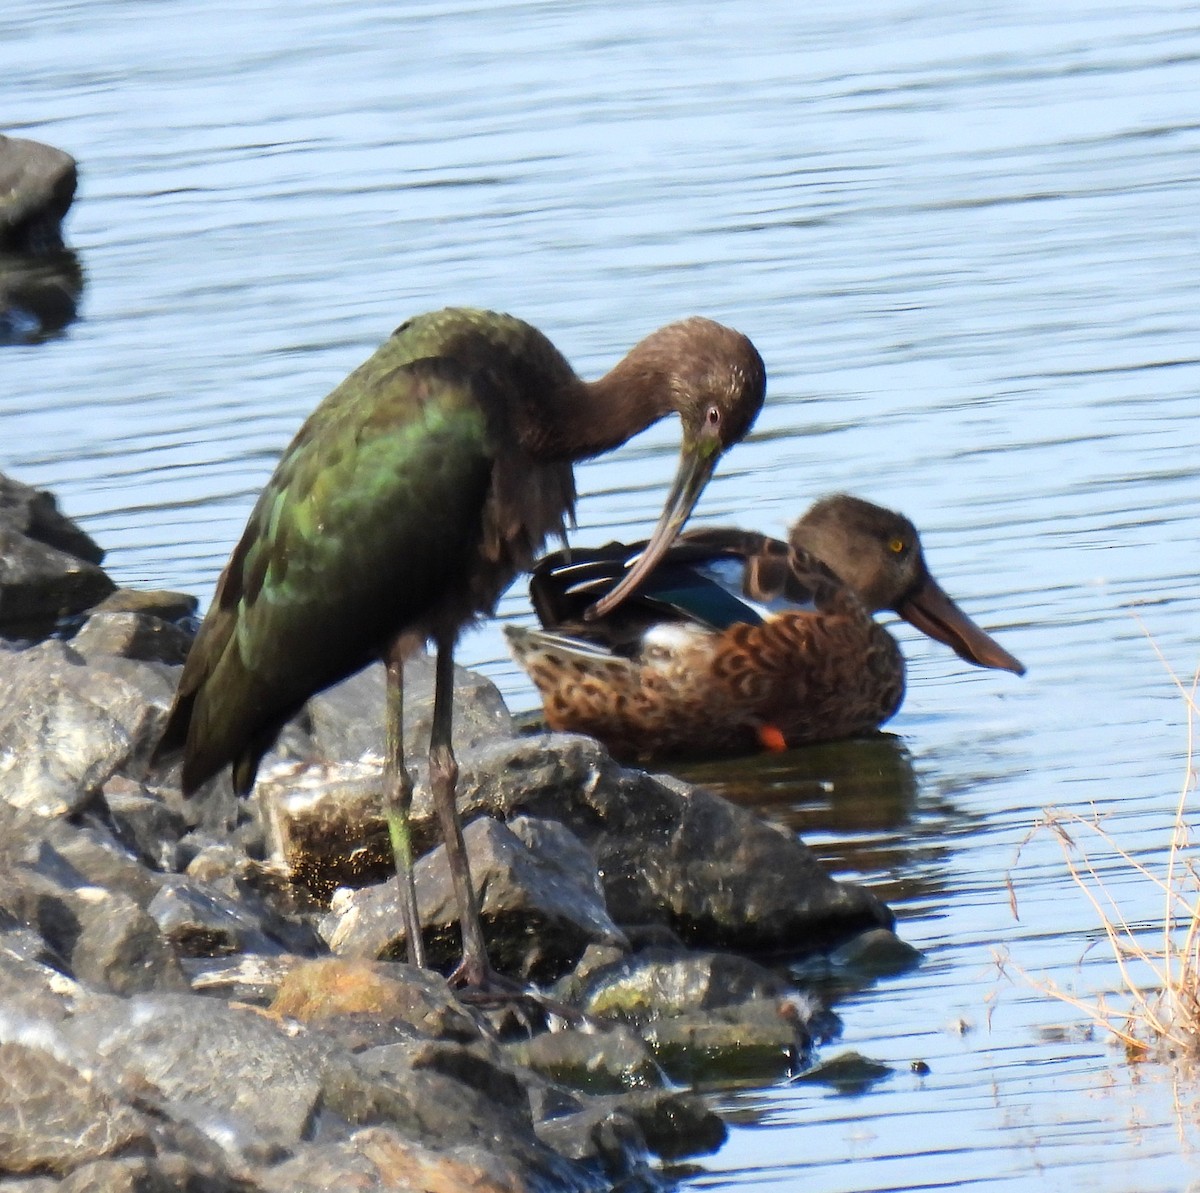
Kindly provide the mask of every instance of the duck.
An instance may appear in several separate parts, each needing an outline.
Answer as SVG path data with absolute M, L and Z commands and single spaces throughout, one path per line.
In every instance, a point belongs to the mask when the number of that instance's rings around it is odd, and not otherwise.
M 739 528 L 700 528 L 683 533 L 621 606 L 597 617 L 592 603 L 636 566 L 645 542 L 565 549 L 543 557 L 531 571 L 530 596 L 541 627 L 505 626 L 509 650 L 539 690 L 547 728 L 597 737 L 618 759 L 705 758 L 773 751 L 859 735 L 879 728 L 898 712 L 905 694 L 905 662 L 898 643 L 873 614 L 890 610 L 973 665 L 1024 675 L 1025 667 L 955 604 L 929 571 L 917 529 L 906 516 L 847 493 L 823 497 L 790 527 L 787 542 Z

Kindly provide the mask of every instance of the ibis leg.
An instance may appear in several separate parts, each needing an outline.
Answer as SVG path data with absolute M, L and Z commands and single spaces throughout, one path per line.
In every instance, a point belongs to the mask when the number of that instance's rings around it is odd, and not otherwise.
M 391 644 L 385 656 L 387 695 L 385 778 L 385 815 L 397 871 L 400 903 L 409 959 L 412 964 L 426 969 L 426 957 L 415 891 L 410 820 L 413 785 L 404 761 L 403 704 L 404 662 L 408 652 L 406 643 L 400 638 Z
M 483 938 L 478 903 L 473 885 L 456 802 L 458 768 L 451 743 L 454 680 L 453 659 L 453 640 L 438 639 L 437 644 L 435 695 L 430 747 L 430 784 L 445 844 L 459 911 L 463 948 L 462 961 L 453 978 L 468 986 L 480 987 L 487 984 L 492 975 Z

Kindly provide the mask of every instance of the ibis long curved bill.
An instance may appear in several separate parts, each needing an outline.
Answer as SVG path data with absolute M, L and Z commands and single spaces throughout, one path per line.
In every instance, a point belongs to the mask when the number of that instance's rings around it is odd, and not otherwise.
M 684 441 L 676 474 L 661 515 L 644 549 L 630 564 L 625 577 L 585 612 L 585 620 L 591 621 L 604 617 L 635 591 L 661 560 L 682 530 L 706 485 L 711 478 L 721 454 L 722 446 L 718 437 L 705 430 L 691 442 Z

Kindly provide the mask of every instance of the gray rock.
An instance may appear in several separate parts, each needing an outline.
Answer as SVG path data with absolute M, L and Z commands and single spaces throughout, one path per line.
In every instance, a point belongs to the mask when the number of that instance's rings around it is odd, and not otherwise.
M 70 1046 L 88 1060 L 108 1087 L 152 1090 L 169 1118 L 193 1124 L 236 1150 L 252 1149 L 261 1142 L 286 1146 L 307 1137 L 322 1099 L 322 1079 L 328 1053 L 306 1035 L 291 1037 L 275 1023 L 250 1010 L 240 1010 L 214 1000 L 186 995 L 154 994 L 108 1004 L 74 1017 L 60 1026 Z
M 124 847 L 103 824 L 82 825 L 57 820 L 41 823 L 37 847 L 27 851 L 25 862 L 44 873 L 52 874 L 61 882 L 72 889 L 91 886 L 120 893 L 131 898 L 144 910 L 156 895 L 162 884 L 162 876 L 146 868 L 133 852 Z
M 251 909 L 213 887 L 188 878 L 167 878 L 146 910 L 153 921 L 181 956 L 198 957 L 226 956 L 235 953 L 279 953 L 283 949 L 269 938 Z
M 600 1186 L 597 1180 L 544 1150 L 538 1157 L 540 1167 L 517 1158 L 499 1140 L 489 1145 L 422 1146 L 404 1132 L 382 1124 L 368 1126 L 353 1133 L 348 1139 L 301 1147 L 289 1160 L 255 1173 L 255 1187 L 265 1193 L 327 1193 L 331 1190 L 427 1190 L 460 1193 L 500 1193 L 523 1190 L 556 1189 L 566 1193 L 594 1193 Z
M 219 1185 L 204 1180 L 181 1155 L 162 1157 L 125 1157 L 120 1159 L 100 1160 L 85 1164 L 72 1172 L 56 1189 L 56 1193 L 216 1193 L 231 1186 L 223 1183 Z
M 45 633 L 57 618 L 84 610 L 107 596 L 116 587 L 99 566 L 104 553 L 88 535 L 59 511 L 54 496 L 0 474 L 0 633 L 10 636 Z M 3 287 L 0 271 L 0 302 Z
M 94 887 L 87 890 L 88 898 L 81 899 L 79 905 L 86 908 L 70 959 L 72 971 L 76 979 L 92 987 L 125 996 L 157 989 L 184 990 L 187 984 L 174 953 L 153 918 L 127 895 Z
M 550 981 L 572 966 L 589 943 L 623 944 L 623 937 L 607 914 L 595 877 L 595 864 L 588 852 L 566 828 L 553 822 L 516 817 L 511 828 L 487 816 L 468 824 L 464 833 L 482 916 L 487 925 L 490 959 L 503 973 Z M 320 928 L 334 953 L 362 957 L 398 956 L 402 954 L 403 932 L 396 891 L 396 878 L 383 886 L 342 893 Z M 457 906 L 443 847 L 420 859 L 415 868 L 418 900 L 432 963 L 451 964 L 461 952 L 457 929 Z
M 664 1084 L 664 1075 L 643 1039 L 628 1029 L 619 1027 L 599 1033 L 574 1029 L 541 1034 L 509 1045 L 508 1050 L 515 1062 L 559 1083 L 591 1094 L 619 1092 L 632 1089 L 658 1087 Z
M 77 184 L 77 168 L 74 159 L 62 150 L 34 141 L 0 135 L 0 250 L 42 253 L 62 248 L 61 223 L 71 205 Z
M 580 994 L 580 1005 L 590 1014 L 637 1024 L 698 1011 L 710 1011 L 755 1000 L 783 998 L 789 988 L 776 974 L 746 958 L 734 954 L 706 952 L 669 952 L 648 949 L 590 973 Z
M 74 321 L 84 286 L 84 274 L 76 253 L 64 248 L 49 252 L 0 252 L 0 345 L 39 343 Z
M 597 1099 L 573 1113 L 561 1115 L 539 1123 L 537 1127 L 538 1137 L 558 1153 L 572 1160 L 599 1167 L 613 1184 L 620 1188 L 620 1179 L 628 1155 L 648 1152 L 648 1143 L 634 1118 L 612 1101 Z
M 180 665 L 185 661 L 193 639 L 189 629 L 150 614 L 138 612 L 112 612 L 98 611 L 92 613 L 71 641 L 72 647 L 88 661 L 110 656 Z
M 189 626 L 197 611 L 199 602 L 194 595 L 166 590 L 154 590 L 118 588 L 95 607 L 94 613 L 130 613 L 141 614 L 175 624 Z
M 117 841 L 126 848 L 145 866 L 162 871 L 175 871 L 180 868 L 179 843 L 187 828 L 186 820 L 178 809 L 170 806 L 161 794 L 123 776 L 114 776 L 105 783 L 101 792 L 108 820 Z
M 797 1082 L 827 1086 L 842 1094 L 861 1095 L 877 1083 L 892 1076 L 896 1069 L 854 1051 L 847 1051 L 822 1061 L 795 1078 Z
M 381 758 L 384 752 L 385 704 L 386 681 L 383 665 L 376 663 L 314 698 L 307 707 L 307 717 L 317 757 L 332 760 L 356 760 L 369 753 Z M 512 718 L 497 688 L 486 677 L 456 666 L 452 744 L 456 754 L 463 754 L 485 742 L 510 738 L 514 732 Z M 423 652 L 410 659 L 405 668 L 404 709 L 406 755 L 424 757 L 428 752 L 432 720 L 435 668 L 433 659 Z
M 281 984 L 295 966 L 307 962 L 305 958 L 290 954 L 267 955 L 251 954 L 228 958 L 181 958 L 181 966 L 187 975 L 192 990 L 201 993 L 220 996 L 230 1001 L 265 1007 L 275 998 Z
M 706 1083 L 753 1079 L 763 1081 L 797 1072 L 807 1057 L 810 1045 L 809 1020 L 821 1008 L 796 996 L 776 974 L 743 957 L 730 954 L 648 950 L 591 971 L 574 997 L 589 1015 L 636 1024 L 655 1059 L 675 1082 Z
M 57 619 L 88 609 L 114 589 L 113 583 L 101 567 L 7 529 L 0 528 L 0 629 L 9 637 L 45 634 Z
M 723 1121 L 698 1096 L 662 1089 L 642 1089 L 622 1097 L 613 1104 L 639 1128 L 648 1148 L 663 1160 L 674 1161 L 717 1151 L 726 1140 L 727 1130 Z
M 482 1046 L 444 1041 L 416 1041 L 371 1049 L 356 1059 L 358 1070 L 376 1083 L 371 1118 L 400 1129 L 409 1139 L 454 1158 L 476 1148 L 478 1159 L 491 1158 L 481 1169 L 492 1180 L 502 1171 L 517 1179 L 517 1187 L 580 1188 L 590 1184 L 584 1173 L 566 1162 L 561 1155 L 541 1142 L 535 1132 L 530 1097 L 525 1088 L 531 1076 L 513 1071 L 501 1058 L 490 1057 Z M 621 1158 L 626 1170 L 642 1158 L 644 1143 L 639 1137 L 636 1150 L 626 1151 Z M 469 1188 L 481 1179 L 464 1174 Z
M 173 691 L 170 678 L 153 665 L 116 658 L 97 659 L 90 664 L 63 642 L 46 642 L 25 652 L 0 656 L 0 743 L 0 800 L 48 816 L 60 816 L 82 809 L 118 769 L 142 765 L 160 726 Z
M 49 1051 L 44 1044 L 11 1041 L 0 1043 L 0 1172 L 37 1174 L 49 1171 L 62 1175 L 89 1161 L 132 1151 L 149 1151 L 152 1145 L 149 1127 L 142 1115 L 122 1104 L 88 1073 Z M 31 1041 L 39 1034 L 30 1032 Z
M 901 939 L 892 931 L 881 928 L 863 933 L 830 953 L 828 957 L 829 969 L 844 978 L 850 973 L 864 983 L 911 970 L 919 964 L 923 955 L 919 950 Z
M 68 961 L 80 931 L 81 924 L 78 912 L 78 898 L 74 890 L 51 877 L 25 866 L 13 866 L 0 872 L 0 908 L 17 922 L 33 930 L 42 941 L 46 950 L 43 957 L 53 965 L 68 968 Z M 4 983 L 0 977 L 0 991 Z
M 507 820 L 521 811 L 562 821 L 591 848 L 599 870 L 610 915 L 619 924 L 667 926 L 691 945 L 800 955 L 832 948 L 867 929 L 892 926 L 893 916 L 867 889 L 830 879 L 813 853 L 791 833 L 698 788 L 619 767 L 593 739 L 568 735 L 545 735 L 487 745 L 461 760 L 460 809 L 466 817 L 481 811 Z M 413 806 L 418 838 L 431 826 L 432 806 L 427 793 L 419 783 Z
M 327 902 L 338 887 L 384 882 L 396 869 L 382 810 L 382 761 L 370 756 L 360 760 L 331 763 L 282 763 L 263 769 L 254 795 L 263 810 L 270 855 L 319 900 Z
M 657 1020 L 643 1027 L 643 1036 L 656 1060 L 674 1083 L 701 1087 L 749 1082 L 762 1083 L 792 1077 L 804 1067 L 810 1054 L 808 1033 L 789 1005 L 777 1000 L 756 1000 L 704 1015 L 693 1014 Z
M 54 495 L 0 474 L 0 529 L 32 540 L 89 563 L 100 565 L 105 553 L 94 540 L 58 509 L 57 501 Z M 4 187 L 0 181 L 0 194 Z
M 27 933 L 23 933 L 14 940 L 11 934 L 5 932 L 0 938 L 0 1002 L 7 1024 L 18 1021 L 46 1029 L 66 1019 L 78 1007 L 90 1004 L 95 1001 L 83 987 L 47 958 L 30 957 L 27 953 L 29 942 Z M 15 950 L 10 947 L 10 941 L 18 946 Z

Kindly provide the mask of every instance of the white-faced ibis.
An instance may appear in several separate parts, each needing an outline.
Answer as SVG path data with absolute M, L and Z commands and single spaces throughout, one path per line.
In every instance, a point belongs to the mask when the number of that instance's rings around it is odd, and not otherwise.
M 511 650 L 538 687 L 549 727 L 594 735 L 621 757 L 710 757 L 840 738 L 876 728 L 898 711 L 906 686 L 903 656 L 893 638 L 870 614 L 888 608 L 975 665 L 1024 673 L 1023 665 L 962 613 L 928 571 L 916 529 L 906 517 L 857 498 L 839 495 L 820 500 L 791 528 L 788 543 L 736 529 L 699 529 L 687 532 L 661 559 L 636 593 L 605 618 L 589 620 L 584 616 L 596 593 L 605 592 L 645 544 L 570 550 L 542 559 L 531 577 L 531 597 L 545 631 L 505 627 Z
M 423 966 L 425 958 L 414 893 L 408 819 L 413 787 L 403 757 L 403 663 L 427 640 L 436 646 L 436 687 L 429 759 L 430 781 L 457 894 L 463 938 L 462 981 L 475 986 L 492 982 L 455 802 L 457 766 L 451 747 L 453 651 L 461 629 L 493 608 L 515 575 L 529 566 L 548 534 L 562 535 L 573 515 L 575 491 L 571 462 L 607 451 L 669 413 L 679 413 L 683 429 L 680 465 L 664 511 L 643 558 L 601 602 L 609 610 L 632 589 L 673 541 L 724 450 L 747 433 L 764 399 L 765 367 L 748 338 L 708 319 L 690 318 L 653 332 L 600 380 L 584 383 L 544 335 L 512 316 L 470 309 L 449 309 L 412 318 L 318 405 L 288 447 L 254 508 L 186 662 L 158 754 L 183 748 L 182 787 L 190 793 L 231 762 L 235 790 L 249 793 L 263 755 L 309 697 L 381 657 L 387 672 L 385 808 L 398 870 L 409 956 Z

